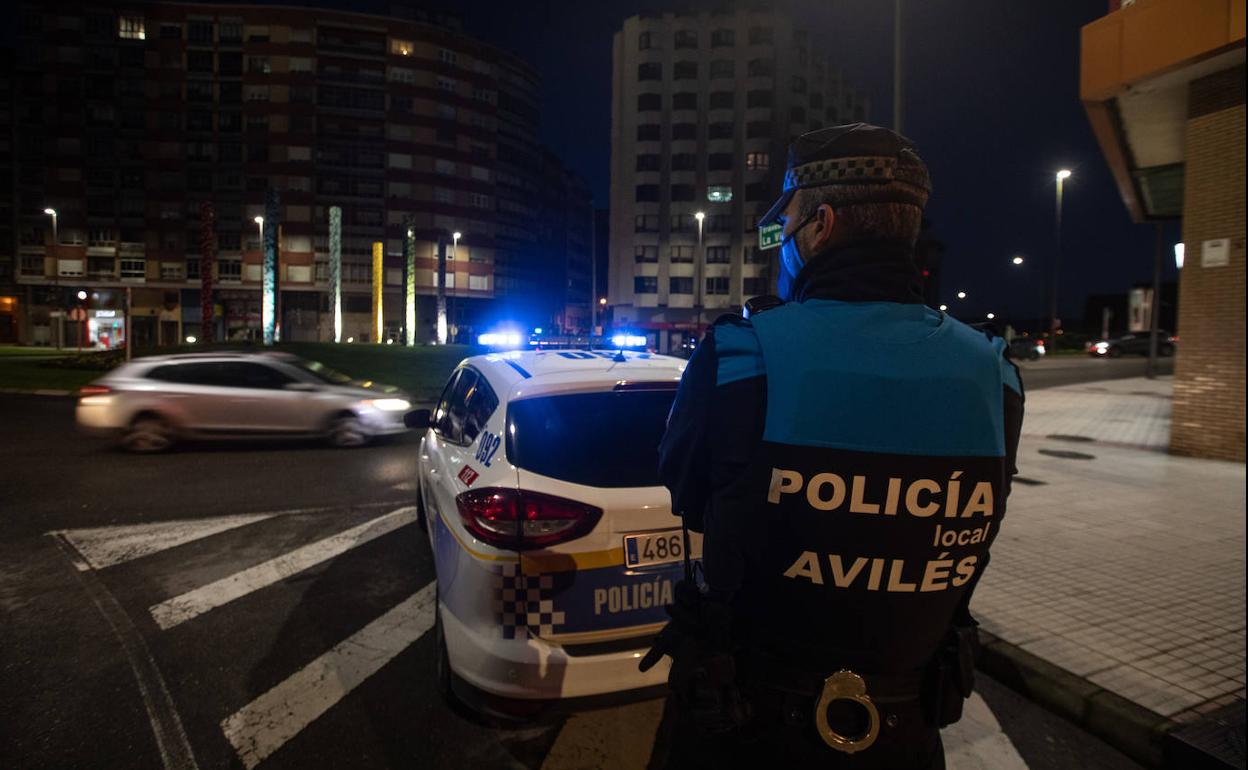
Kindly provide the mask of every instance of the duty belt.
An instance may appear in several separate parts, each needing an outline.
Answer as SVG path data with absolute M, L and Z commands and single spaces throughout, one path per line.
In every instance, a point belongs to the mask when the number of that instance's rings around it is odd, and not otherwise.
M 794 667 L 771 655 L 752 651 L 740 653 L 739 660 L 743 679 L 751 684 L 805 698 L 815 699 L 813 722 L 822 740 L 833 749 L 850 754 L 869 748 L 878 736 L 881 721 L 877 704 L 890 704 L 917 701 L 921 699 L 922 672 L 896 674 L 862 674 L 843 668 L 827 676 Z M 868 727 L 861 735 L 846 736 L 836 732 L 828 722 L 828 707 L 837 701 L 849 701 L 858 705 L 866 712 Z

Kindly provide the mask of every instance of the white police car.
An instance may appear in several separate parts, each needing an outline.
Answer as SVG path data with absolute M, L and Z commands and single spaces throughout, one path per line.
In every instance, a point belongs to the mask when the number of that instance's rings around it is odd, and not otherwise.
M 413 413 L 410 425 L 426 428 L 419 454 L 419 504 L 434 554 L 438 591 L 439 684 L 445 695 L 492 715 L 533 716 L 564 699 L 589 699 L 665 684 L 666 664 L 640 674 L 636 665 L 667 618 L 664 610 L 684 569 L 680 520 L 670 512 L 670 496 L 657 480 L 657 449 L 685 362 L 679 359 L 639 352 L 556 350 L 499 353 L 467 358 L 456 368 L 432 414 Z

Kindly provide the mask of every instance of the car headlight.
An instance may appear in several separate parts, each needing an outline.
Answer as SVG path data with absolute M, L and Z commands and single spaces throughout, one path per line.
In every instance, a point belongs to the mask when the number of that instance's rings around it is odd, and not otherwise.
M 362 403 L 367 406 L 386 412 L 406 411 L 411 408 L 410 402 L 404 399 L 396 398 L 366 399 Z

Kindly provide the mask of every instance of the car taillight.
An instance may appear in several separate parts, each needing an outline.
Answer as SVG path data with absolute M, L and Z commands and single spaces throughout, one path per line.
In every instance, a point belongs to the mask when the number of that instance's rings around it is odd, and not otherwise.
M 1035 345 L 1039 348 L 1044 348 L 1046 343 L 1042 340 L 1036 340 Z
M 91 384 L 80 387 L 77 394 L 79 398 L 90 396 L 105 395 L 111 393 L 111 389 L 109 387 L 101 385 L 89 385 Z
M 530 491 L 501 488 L 483 488 L 462 493 L 456 499 L 458 510 L 467 529 L 479 539 L 495 547 L 513 550 L 527 550 L 545 547 L 580 537 L 590 532 L 601 518 L 602 509 L 563 498 Z

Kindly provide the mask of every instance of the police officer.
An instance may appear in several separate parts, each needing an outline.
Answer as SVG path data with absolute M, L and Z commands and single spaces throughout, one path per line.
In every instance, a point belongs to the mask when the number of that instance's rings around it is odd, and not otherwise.
M 671 692 L 654 758 L 671 767 L 767 767 L 944 768 L 939 728 L 958 719 L 971 690 L 976 634 L 968 606 L 1004 516 L 1023 413 L 1023 389 L 1003 341 L 923 305 L 913 250 L 930 190 L 929 173 L 911 141 L 887 129 L 860 123 L 808 132 L 791 145 L 782 194 L 758 225 L 783 224 L 778 297 L 746 305 L 747 317 L 725 316 L 715 322 L 684 373 L 660 450 L 660 473 L 677 514 L 705 537 L 701 578 L 682 585 L 669 624 L 645 662 L 672 655 Z

